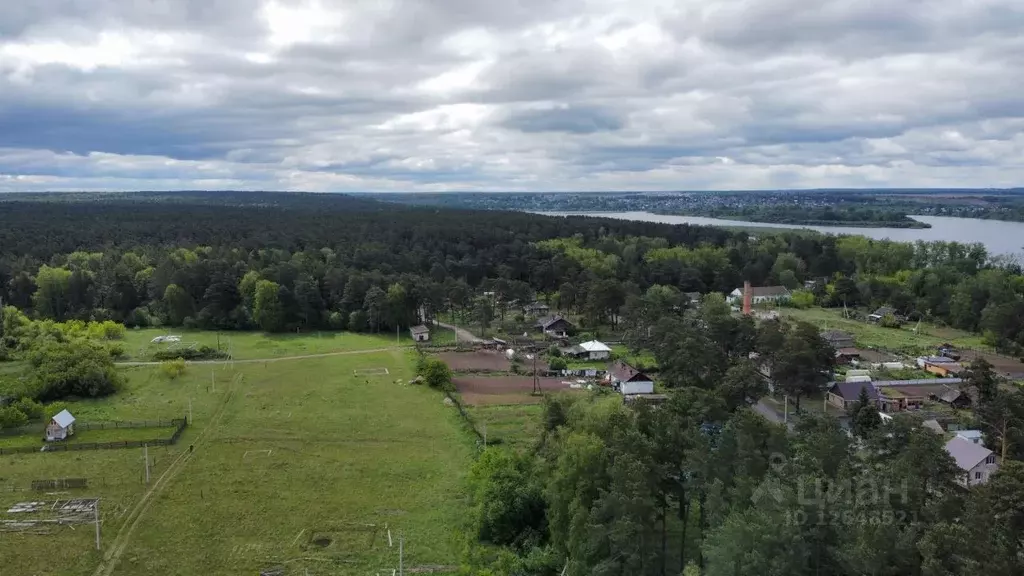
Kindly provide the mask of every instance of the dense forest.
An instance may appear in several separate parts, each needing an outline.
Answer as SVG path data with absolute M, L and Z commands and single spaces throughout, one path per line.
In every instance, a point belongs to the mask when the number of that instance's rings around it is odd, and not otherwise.
M 330 328 L 372 331 L 410 325 L 422 310 L 429 317 L 443 310 L 471 308 L 480 292 L 495 292 L 500 300 L 523 302 L 535 296 L 587 317 L 595 325 L 614 318 L 628 300 L 659 284 L 686 292 L 730 292 L 747 279 L 755 285 L 782 284 L 795 288 L 816 279 L 814 300 L 824 306 L 872 307 L 889 304 L 911 320 L 922 318 L 985 333 L 992 345 L 1017 353 L 1024 344 L 1024 282 L 1019 265 L 992 260 L 982 246 L 951 243 L 910 244 L 800 233 L 781 233 L 752 239 L 748 234 L 709 228 L 578 217 L 558 218 L 513 212 L 444 210 L 396 205 L 345 196 L 259 193 L 107 195 L 103 196 L 14 197 L 0 203 L 0 299 L 35 318 L 121 321 L 131 326 L 187 326 L 214 329 L 262 329 L 273 331 Z
M 472 576 L 855 575 L 1020 575 L 1024 569 L 1024 392 L 1002 385 L 984 361 L 971 365 L 963 386 L 977 397 L 970 423 L 984 431 L 986 445 L 1007 458 L 989 484 L 964 490 L 942 439 L 908 414 L 885 424 L 864 397 L 850 412 L 850 433 L 831 418 L 802 417 L 792 432 L 750 409 L 768 390 L 763 368 L 770 365 L 773 384 L 796 402 L 820 392 L 830 378 L 836 357 L 813 326 L 736 317 L 719 295 L 744 283 L 785 285 L 798 290 L 797 301 L 852 308 L 891 305 L 902 315 L 984 332 L 993 345 L 1018 353 L 1024 345 L 1024 276 L 1018 265 L 990 258 L 982 246 L 941 243 L 913 245 L 787 232 L 754 238 L 743 232 L 579 217 L 559 218 L 511 212 L 454 210 L 401 206 L 345 196 L 245 193 L 139 194 L 86 196 L 10 196 L 0 203 L 0 360 L 17 357 L 32 369 L 0 412 L 0 426 L 20 424 L 68 396 L 101 396 L 118 390 L 124 378 L 113 364 L 126 325 L 279 331 L 328 328 L 370 331 L 397 329 L 453 309 L 488 315 L 492 302 L 521 303 L 537 298 L 579 318 L 584 328 L 615 325 L 631 348 L 652 353 L 669 398 L 663 405 L 624 405 L 620 397 L 598 393 L 545 399 L 542 433 L 531 451 L 519 452 L 500 446 L 486 448 L 468 473 L 472 515 L 462 571 Z M 691 307 L 686 292 L 706 293 L 700 307 Z

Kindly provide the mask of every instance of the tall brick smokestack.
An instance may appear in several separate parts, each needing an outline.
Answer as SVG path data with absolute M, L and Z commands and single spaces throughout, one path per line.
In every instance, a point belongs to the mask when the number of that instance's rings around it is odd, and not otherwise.
M 750 315 L 752 311 L 752 289 L 751 285 L 749 281 L 745 281 L 743 291 L 743 315 Z

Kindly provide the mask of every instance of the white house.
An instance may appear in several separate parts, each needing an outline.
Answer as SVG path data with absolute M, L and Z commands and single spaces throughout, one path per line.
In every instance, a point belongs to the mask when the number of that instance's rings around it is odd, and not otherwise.
M 616 362 L 609 371 L 608 377 L 611 384 L 618 391 L 625 396 L 640 394 L 652 394 L 654 391 L 654 385 L 653 381 L 649 376 L 620 360 Z
M 571 356 L 593 360 L 607 360 L 610 356 L 611 348 L 597 340 L 593 340 L 563 349 L 563 353 Z
M 986 483 L 999 467 L 996 456 L 991 450 L 958 436 L 948 441 L 945 446 L 946 451 L 952 456 L 963 473 L 958 482 L 963 486 L 967 487 Z
M 769 303 L 775 303 L 783 301 L 787 301 L 791 298 L 791 294 L 790 290 L 783 286 L 768 286 L 764 287 L 751 287 L 751 304 L 755 305 Z M 742 303 L 743 299 L 743 288 L 737 288 L 729 294 L 728 301 L 733 304 Z
M 430 337 L 430 333 L 429 328 L 423 325 L 418 325 L 410 328 L 410 333 L 413 340 L 417 342 L 423 342 L 428 341 Z
M 70 436 L 74 434 L 74 426 L 75 418 L 69 411 L 65 409 L 53 417 L 47 426 L 46 431 L 46 441 L 54 441 L 65 440 Z
M 963 430 L 956 432 L 956 437 L 961 438 L 974 444 L 984 446 L 983 432 L 979 430 Z

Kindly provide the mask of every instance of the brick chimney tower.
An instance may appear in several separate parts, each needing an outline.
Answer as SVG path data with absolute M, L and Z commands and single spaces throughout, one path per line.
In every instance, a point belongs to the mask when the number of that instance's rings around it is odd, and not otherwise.
M 752 289 L 751 285 L 749 281 L 745 281 L 743 289 L 743 304 L 742 313 L 745 315 L 750 315 L 752 311 Z

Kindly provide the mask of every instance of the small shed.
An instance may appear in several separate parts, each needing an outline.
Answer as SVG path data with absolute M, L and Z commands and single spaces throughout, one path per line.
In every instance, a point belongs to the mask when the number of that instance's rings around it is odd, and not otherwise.
M 882 306 L 876 310 L 868 316 L 868 320 L 875 323 L 879 322 L 886 316 L 892 315 L 898 319 L 899 318 L 894 308 L 887 306 Z
M 46 429 L 46 441 L 56 441 L 65 440 L 70 436 L 74 434 L 74 427 L 75 417 L 66 409 L 52 417 Z
M 429 340 L 430 336 L 430 332 L 429 328 L 424 325 L 418 325 L 410 328 L 410 333 L 413 340 L 417 342 L 424 342 Z

